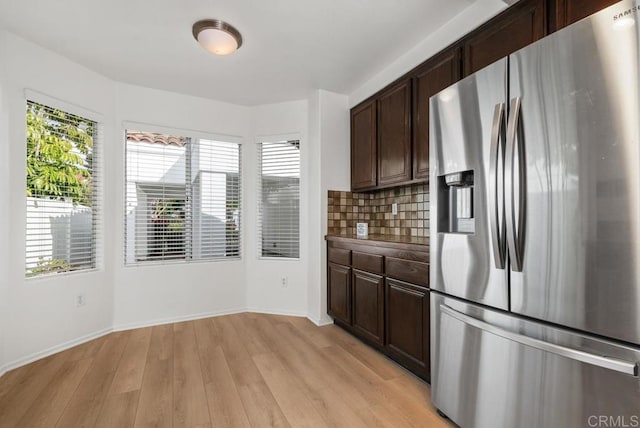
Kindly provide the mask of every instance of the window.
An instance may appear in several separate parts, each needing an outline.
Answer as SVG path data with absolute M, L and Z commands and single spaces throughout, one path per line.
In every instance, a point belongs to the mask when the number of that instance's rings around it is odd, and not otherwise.
M 263 257 L 288 258 L 299 258 L 300 161 L 300 144 L 298 140 L 290 141 L 268 142 L 259 143 L 259 199 L 258 203 L 259 255 Z
M 97 150 L 99 126 L 96 122 L 61 110 L 31 101 L 27 101 L 26 118 L 27 155 L 26 160 L 26 276 L 31 277 L 44 274 L 92 269 L 96 267 L 96 235 L 98 228 L 98 192 Z
M 126 200 L 125 263 L 130 265 L 151 262 L 220 259 L 240 256 L 240 145 L 235 143 L 128 130 L 126 134 Z

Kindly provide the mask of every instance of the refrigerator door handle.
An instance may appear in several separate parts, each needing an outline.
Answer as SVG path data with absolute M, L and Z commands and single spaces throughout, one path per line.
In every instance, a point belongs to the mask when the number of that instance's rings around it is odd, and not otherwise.
M 531 337 L 509 331 L 455 310 L 441 303 L 440 308 L 442 312 L 466 324 L 490 333 L 538 350 L 551 353 L 595 366 L 611 370 L 635 377 L 639 377 L 639 363 L 626 361 L 611 357 L 598 355 L 560 345 L 555 344 Z
M 504 211 L 503 198 L 498 196 L 503 194 L 503 190 L 499 188 L 500 182 L 498 172 L 498 161 L 500 155 L 504 166 L 504 146 L 499 143 L 505 140 L 504 113 L 504 103 L 499 103 L 495 105 L 492 128 L 490 151 L 490 162 L 489 177 L 490 189 L 488 193 L 489 201 L 491 237 L 495 267 L 499 269 L 504 269 L 506 256 L 505 251 L 504 216 L 501 224 L 500 220 L 500 213 Z
M 507 136 L 505 170 L 505 192 L 507 241 L 512 271 L 522 272 L 523 266 L 524 238 L 526 203 L 526 184 L 523 121 L 521 115 L 521 97 L 511 99 L 510 110 L 510 115 L 507 128 Z M 517 178 L 516 174 L 516 152 L 517 154 Z M 516 177 L 518 183 L 516 192 Z

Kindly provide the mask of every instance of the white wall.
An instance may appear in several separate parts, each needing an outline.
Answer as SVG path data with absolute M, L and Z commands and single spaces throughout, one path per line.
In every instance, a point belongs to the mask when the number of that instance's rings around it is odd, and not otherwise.
M 9 164 L 8 153 L 9 149 L 8 126 L 8 110 L 7 99 L 4 92 L 5 88 L 5 75 L 6 61 L 0 61 L 0 198 L 6 198 L 9 193 Z M 5 350 L 5 327 L 6 317 L 2 314 L 6 314 L 8 307 L 7 295 L 8 291 L 8 267 L 9 247 L 7 238 L 0 240 L 0 375 L 2 374 L 6 359 Z M 9 225 L 8 218 L 8 203 L 0 203 L 0 234 L 5 234 Z M 0 58 L 6 58 L 6 33 L 0 30 Z
M 2 61 L 5 71 L 2 83 L 2 109 L 7 122 L 1 127 L 6 133 L 1 139 L 2 177 L 1 181 L 4 212 L 0 212 L 0 234 L 5 238 L 0 255 L 3 280 L 8 281 L 3 302 L 4 306 L 0 323 L 4 329 L 4 363 L 19 364 L 23 358 L 29 358 L 66 343 L 105 331 L 112 326 L 113 292 L 111 270 L 102 268 L 97 271 L 25 280 L 25 173 L 26 138 L 25 133 L 25 88 L 35 90 L 51 97 L 48 101 L 52 104 L 62 100 L 76 112 L 85 111 L 100 116 L 104 126 L 104 141 L 113 141 L 113 104 L 114 86 L 112 82 L 93 72 L 9 33 L 2 33 L 5 41 Z M 110 153 L 106 150 L 103 161 L 105 176 L 113 174 Z M 86 306 L 76 308 L 75 299 L 80 292 L 86 295 Z M 104 205 L 113 205 L 113 192 L 107 191 L 104 195 Z M 104 235 L 105 248 L 112 248 L 113 235 L 108 233 Z M 114 224 L 111 218 L 104 217 L 104 230 L 113 230 Z M 107 253 L 103 258 L 103 266 L 113 265 L 113 256 Z
M 321 185 L 322 142 L 321 131 L 321 95 L 322 90 L 314 91 L 309 97 L 308 112 L 309 158 L 320 159 L 320 162 L 310 162 L 308 171 L 309 183 L 309 192 L 315 196 L 309 200 L 309 218 L 310 224 L 308 245 L 309 249 L 310 260 L 307 272 L 307 314 L 317 324 L 323 324 L 328 322 L 326 311 L 322 312 L 322 289 L 326 289 L 326 282 L 321 280 L 321 272 L 327 271 L 322 264 L 323 258 L 323 237 L 326 232 L 326 228 L 322 229 L 321 223 L 323 200 L 326 200 L 326 196 L 322 194 Z
M 245 259 L 247 264 L 247 306 L 249 310 L 260 312 L 272 312 L 297 315 L 306 315 L 307 299 L 307 270 L 310 260 L 308 248 L 309 232 L 309 164 L 318 160 L 310 159 L 310 142 L 308 136 L 308 101 L 302 100 L 254 107 L 251 112 L 253 141 L 247 145 L 243 175 L 246 179 L 243 187 L 245 206 L 245 224 L 247 233 L 244 248 Z M 262 259 L 257 256 L 257 205 L 258 195 L 256 186 L 258 178 L 257 143 L 263 141 L 275 141 L 300 138 L 301 173 L 300 182 L 300 260 L 284 260 Z M 287 286 L 283 287 L 280 282 L 282 277 L 287 277 Z
M 309 212 L 309 247 L 308 286 L 307 315 L 317 324 L 325 324 L 331 322 L 331 318 L 326 314 L 326 242 L 323 238 L 327 230 L 327 190 L 350 190 L 350 145 L 348 96 L 318 89 L 310 96 L 309 109 L 310 158 L 320 160 L 309 164 L 309 194 L 314 196 L 310 199 Z
M 506 8 L 507 4 L 500 0 L 477 0 L 456 16 L 384 69 L 355 90 L 349 96 L 349 103 L 350 107 L 354 106 L 410 70 L 485 22 Z
M 113 214 L 116 219 L 114 257 L 115 292 L 114 325 L 118 329 L 205 316 L 242 311 L 246 307 L 245 260 L 252 255 L 244 254 L 242 260 L 184 263 L 148 266 L 124 266 L 124 219 L 123 215 L 124 195 L 119 191 Z M 246 158 L 251 141 L 249 137 L 251 113 L 249 108 L 190 96 L 118 83 L 116 87 L 116 127 L 121 137 L 114 142 L 119 146 L 114 151 L 116 169 L 112 183 L 117 190 L 124 188 L 124 169 L 123 130 L 130 125 L 141 131 L 164 132 L 177 132 L 186 131 L 204 138 L 217 136 L 222 140 L 242 141 L 243 145 L 242 156 Z M 242 233 L 242 240 L 247 241 L 246 220 Z M 246 187 L 246 167 L 242 177 Z

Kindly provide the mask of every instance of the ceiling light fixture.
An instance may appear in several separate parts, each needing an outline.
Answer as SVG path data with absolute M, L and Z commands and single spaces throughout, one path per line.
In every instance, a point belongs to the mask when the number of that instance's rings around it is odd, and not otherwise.
M 223 21 L 215 19 L 209 19 L 205 20 L 201 20 L 193 24 L 192 31 L 194 37 L 203 48 L 217 55 L 226 55 L 232 53 L 241 47 L 242 43 L 242 37 L 239 31 L 229 24 Z

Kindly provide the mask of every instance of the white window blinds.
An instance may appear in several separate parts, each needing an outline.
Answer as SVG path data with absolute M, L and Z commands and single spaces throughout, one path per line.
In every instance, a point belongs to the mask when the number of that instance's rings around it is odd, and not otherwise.
M 299 223 L 300 189 L 300 143 L 297 139 L 290 141 L 268 142 L 259 143 L 259 169 L 258 173 L 259 183 L 258 220 L 258 254 L 262 257 L 289 258 L 299 258 Z
M 165 262 L 173 260 L 198 260 L 240 257 L 240 203 L 241 199 L 240 166 L 240 144 L 234 143 L 129 130 L 126 134 L 126 165 L 125 262 L 130 265 L 151 262 Z
M 27 100 L 26 119 L 27 124 L 26 133 L 27 140 L 26 185 L 27 202 L 26 219 L 26 276 L 30 277 L 44 274 L 92 269 L 97 266 L 96 235 L 99 228 L 99 214 L 100 210 L 98 194 L 100 187 L 98 165 L 98 145 L 101 139 L 99 134 L 100 128 L 96 122 L 64 111 Z

